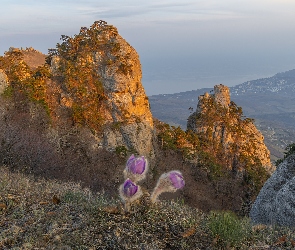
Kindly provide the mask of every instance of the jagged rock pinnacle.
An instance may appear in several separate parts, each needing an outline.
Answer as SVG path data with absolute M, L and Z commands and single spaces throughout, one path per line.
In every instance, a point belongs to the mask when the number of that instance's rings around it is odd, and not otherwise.
M 231 169 L 235 169 L 238 171 L 242 171 L 239 166 L 242 159 L 247 159 L 253 164 L 257 158 L 265 168 L 270 171 L 271 167 L 269 150 L 267 148 L 264 143 L 264 137 L 257 129 L 254 124 L 252 119 L 242 117 L 242 109 L 233 102 L 230 101 L 230 95 L 229 88 L 223 85 L 216 85 L 214 88 L 214 93 L 210 94 L 206 93 L 199 97 L 199 101 L 197 107 L 197 111 L 188 117 L 187 129 L 202 135 L 203 138 L 208 141 L 208 145 L 212 145 L 212 153 L 222 150 L 221 151 L 227 159 L 228 167 Z

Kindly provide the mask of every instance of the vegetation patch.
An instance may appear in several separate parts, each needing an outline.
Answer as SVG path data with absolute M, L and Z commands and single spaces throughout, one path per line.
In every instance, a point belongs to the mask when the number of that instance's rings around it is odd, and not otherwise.
M 208 216 L 207 220 L 208 220 L 207 224 L 212 234 L 215 239 L 216 245 L 229 248 L 232 247 L 238 247 L 242 245 L 251 235 L 251 227 L 250 222 L 248 218 L 244 218 L 240 219 L 232 212 L 226 211 L 220 212 L 211 212 Z

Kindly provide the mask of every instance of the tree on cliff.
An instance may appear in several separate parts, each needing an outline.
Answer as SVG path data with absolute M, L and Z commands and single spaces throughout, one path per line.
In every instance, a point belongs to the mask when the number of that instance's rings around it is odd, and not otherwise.
M 289 156 L 295 153 L 295 143 L 293 143 L 288 145 L 287 145 L 285 149 L 284 157 L 282 159 L 278 159 L 275 163 L 276 167 L 277 166 L 281 163 Z

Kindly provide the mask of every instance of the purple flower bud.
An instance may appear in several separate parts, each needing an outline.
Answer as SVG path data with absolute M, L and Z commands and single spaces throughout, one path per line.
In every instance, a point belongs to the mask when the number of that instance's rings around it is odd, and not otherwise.
M 183 188 L 185 184 L 184 178 L 183 177 L 181 173 L 177 171 L 171 171 L 169 174 L 169 178 L 174 188 L 179 189 Z
M 136 158 L 135 158 L 133 154 L 128 160 L 127 163 L 127 167 L 129 172 L 133 174 L 141 174 L 145 171 L 146 167 L 146 161 L 144 157 L 144 156 Z
M 124 182 L 123 187 L 123 192 L 126 197 L 131 197 L 136 194 L 138 190 L 138 186 L 133 183 L 130 179 L 128 179 Z

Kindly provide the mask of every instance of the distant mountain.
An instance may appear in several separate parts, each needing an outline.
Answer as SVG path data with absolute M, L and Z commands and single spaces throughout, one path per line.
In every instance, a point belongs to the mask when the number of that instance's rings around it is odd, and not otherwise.
M 231 98 L 237 105 L 242 107 L 245 116 L 255 119 L 255 124 L 265 137 L 265 142 L 271 153 L 271 159 L 275 160 L 283 156 L 284 148 L 289 144 L 295 142 L 295 69 L 285 72 L 276 74 L 272 77 L 248 81 L 230 88 Z M 213 89 L 207 88 L 196 90 L 172 94 L 165 94 L 149 96 L 149 99 L 153 116 L 163 121 L 175 126 L 179 126 L 186 130 L 187 119 L 190 114 L 194 111 L 197 106 L 198 101 L 198 97 L 206 92 L 210 93 Z
M 260 93 L 265 94 L 269 92 L 274 93 L 278 93 L 286 95 L 293 95 L 295 91 L 295 69 L 286 72 L 280 73 L 279 73 L 271 77 L 254 80 L 243 83 L 231 88 L 231 91 L 232 95 L 243 95 L 251 93 L 254 94 Z

